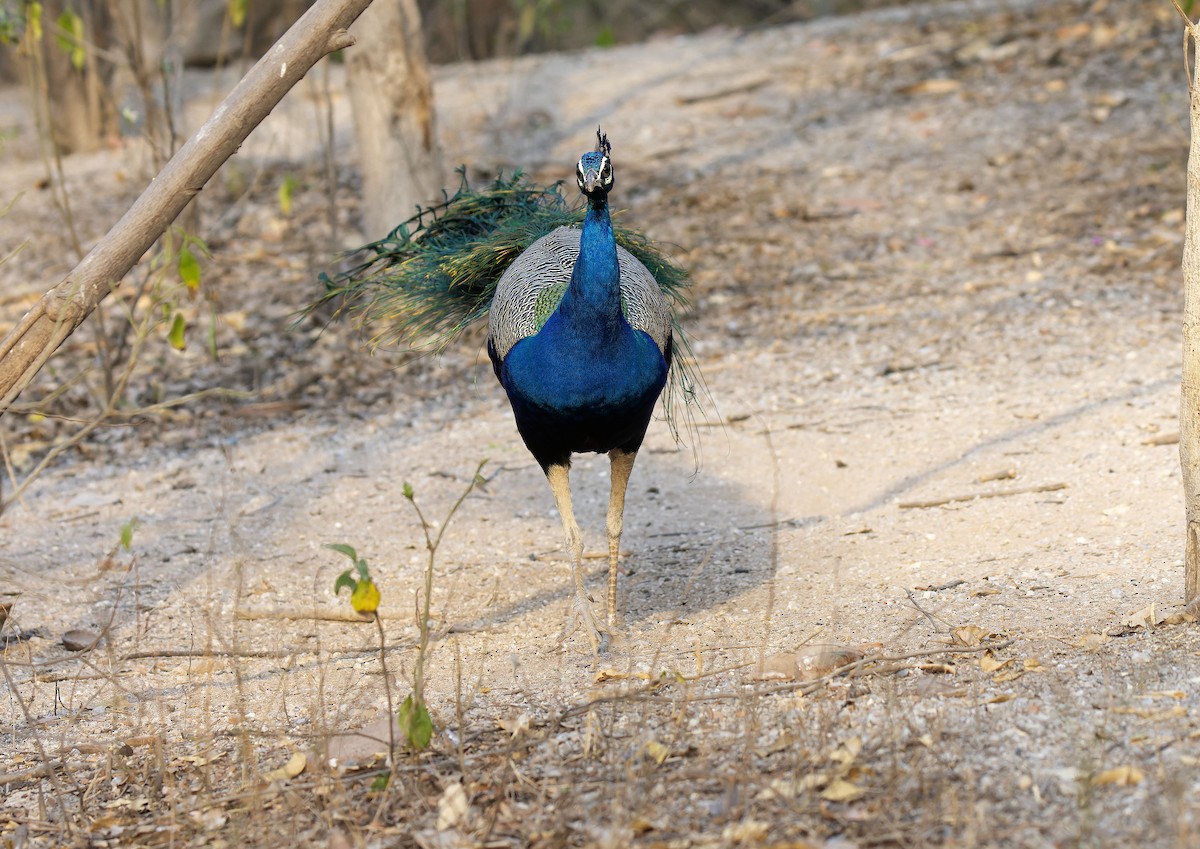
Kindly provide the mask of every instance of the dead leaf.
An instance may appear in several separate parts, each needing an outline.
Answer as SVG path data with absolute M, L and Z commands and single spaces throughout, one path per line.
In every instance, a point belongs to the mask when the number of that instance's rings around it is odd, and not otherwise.
M 984 588 L 973 590 L 969 593 L 969 597 L 982 597 L 996 595 L 1001 593 L 1000 589 L 993 587 Z
M 656 740 L 651 740 L 645 746 L 646 753 L 654 760 L 656 764 L 661 765 L 670 754 L 669 748 Z
M 760 845 L 766 837 L 770 827 L 768 823 L 749 819 L 725 826 L 722 832 L 722 838 L 725 842 L 737 844 L 742 843 L 752 845 Z
M 1151 628 L 1162 623 L 1165 618 L 1159 613 L 1157 601 L 1147 606 L 1126 617 L 1121 624 L 1126 627 L 1133 628 Z
M 1161 446 L 1178 444 L 1180 437 L 1179 431 L 1164 433 L 1155 435 L 1142 440 L 1141 444 L 1149 446 Z M 1166 221 L 1166 215 L 1164 215 L 1163 222 L 1172 224 L 1181 222 L 1170 221 Z M 1170 212 L 1178 212 L 1176 209 Z
M 865 795 L 865 790 L 850 781 L 838 778 L 831 782 L 820 794 L 821 798 L 833 802 L 850 802 L 858 799 Z
M 1137 707 L 1118 707 L 1111 709 L 1114 714 L 1130 715 L 1154 722 L 1183 717 L 1187 716 L 1187 709 L 1181 705 L 1175 705 L 1167 708 Z
M 1089 652 L 1097 652 L 1103 645 L 1111 640 L 1110 636 L 1103 634 L 1091 633 L 1083 636 L 1073 643 L 1071 645 Z
M 1162 624 L 1169 625 L 1190 624 L 1198 621 L 1198 617 L 1185 609 L 1183 610 L 1174 612 L 1165 616 L 1162 620 Z
M 369 762 L 387 754 L 389 743 L 389 733 L 396 734 L 398 739 L 401 735 L 396 715 L 384 711 L 366 724 L 353 730 L 341 732 L 331 735 L 327 743 L 326 752 L 328 759 L 327 766 L 342 769 Z M 391 724 L 392 731 L 388 732 Z
M 440 832 L 455 827 L 466 819 L 470 811 L 470 806 L 463 784 L 454 781 L 445 788 L 438 802 L 438 812 L 436 828 Z
M 528 731 L 531 726 L 531 718 L 528 713 L 523 712 L 517 715 L 501 718 L 496 721 L 500 728 L 508 733 L 514 738 L 523 732 Z
M 305 769 L 307 765 L 307 758 L 305 754 L 301 752 L 295 752 L 283 767 L 268 772 L 264 777 L 269 782 L 289 779 L 294 778 L 302 773 Z
M 961 81 L 947 78 L 931 78 L 901 88 L 900 93 L 906 95 L 930 94 L 935 95 L 948 94 L 958 91 L 962 85 Z
M 1129 765 L 1125 765 L 1102 771 L 1092 779 L 1092 785 L 1097 786 L 1115 785 L 1120 786 L 1131 786 L 1140 783 L 1144 778 L 1144 774 L 1139 768 Z
M 1004 668 L 1013 662 L 1012 658 L 1006 659 L 1002 661 L 995 658 L 990 651 L 981 655 L 978 662 L 980 669 L 984 672 L 990 674 Z
M 1003 469 L 982 475 L 977 478 L 977 483 L 984 483 L 996 481 L 1011 480 L 1018 478 L 1018 472 L 1014 469 Z
M 754 675 L 759 680 L 779 679 L 803 681 L 812 681 L 830 674 L 841 668 L 863 659 L 869 651 L 875 651 L 882 648 L 882 644 L 861 644 L 857 646 L 846 646 L 830 644 L 809 644 L 793 652 L 774 654 L 765 658 Z
M 1014 681 L 1024 676 L 1027 671 L 1023 668 L 1014 668 L 1005 671 L 999 672 L 992 678 L 995 683 L 1006 683 Z
M 1042 671 L 1046 671 L 1046 667 L 1042 665 L 1039 659 L 1035 657 L 1024 658 L 1023 664 L 1024 670 L 1032 672 Z
M 929 662 L 916 664 L 916 668 L 927 673 L 940 674 L 952 674 L 956 671 L 956 667 L 952 664 L 947 663 Z
M 1015 694 L 1011 693 L 1005 693 L 994 697 L 987 702 L 987 704 L 998 704 L 1010 701 L 1016 698 Z
M 858 757 L 862 750 L 862 739 L 856 735 L 846 740 L 832 751 L 829 755 L 829 759 L 846 767 Z
M 224 827 L 228 820 L 228 816 L 221 810 L 214 808 L 210 808 L 203 810 L 194 810 L 189 812 L 189 817 L 198 825 L 206 831 L 214 831 Z
M 611 668 L 606 668 L 597 672 L 594 677 L 594 683 L 603 683 L 610 680 L 624 680 L 630 677 L 627 673 L 623 673 Z
M 973 647 L 978 646 L 987 635 L 987 631 L 975 625 L 965 625 L 953 628 L 950 632 L 954 642 L 967 647 Z

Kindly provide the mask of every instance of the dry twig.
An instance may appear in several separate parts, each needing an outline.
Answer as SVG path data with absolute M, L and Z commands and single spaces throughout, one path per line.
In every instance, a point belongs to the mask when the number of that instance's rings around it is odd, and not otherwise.
M 1014 496 L 1024 494 L 1058 491 L 1067 488 L 1068 484 L 1064 482 L 1057 483 L 959 495 L 925 501 L 918 501 L 900 502 L 897 506 L 901 509 L 915 509 L 942 506 L 953 503 L 973 501 L 979 499 Z

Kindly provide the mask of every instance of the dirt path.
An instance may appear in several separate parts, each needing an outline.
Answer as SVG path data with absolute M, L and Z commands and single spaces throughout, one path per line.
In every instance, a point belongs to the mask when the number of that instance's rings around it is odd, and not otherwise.
M 0 580 L 19 594 L 7 660 L 38 734 L 8 696 L 0 772 L 14 774 L 67 746 L 61 791 L 92 841 L 279 844 L 279 834 L 336 845 L 503 846 L 1190 846 L 1200 822 L 1200 682 L 1194 625 L 1125 626 L 1148 605 L 1174 613 L 1182 592 L 1182 511 L 1177 450 L 1178 315 L 1187 104 L 1179 30 L 1167 3 L 954 4 L 561 56 L 440 69 L 437 93 L 448 157 L 487 171 L 519 165 L 548 180 L 564 177 L 599 120 L 614 141 L 620 207 L 694 271 L 696 352 L 715 402 L 699 428 L 701 465 L 657 423 L 635 470 L 626 516 L 623 642 L 599 660 L 579 640 L 555 647 L 569 597 L 560 526 L 542 476 L 522 446 L 475 335 L 436 361 L 364 356 L 349 329 L 284 331 L 292 311 L 312 297 L 325 198 L 301 192 L 291 221 L 273 212 L 273 187 L 283 173 L 319 164 L 279 164 L 279 140 L 316 107 L 303 91 L 247 149 L 263 191 L 210 212 L 221 360 L 156 352 L 135 387 L 136 402 L 214 386 L 258 391 L 249 401 L 209 398 L 105 432 L 42 477 L 0 520 Z M 441 517 L 485 457 L 488 487 L 465 502 L 437 555 L 428 697 L 439 730 L 431 754 L 406 762 L 378 832 L 365 777 L 342 782 L 308 771 L 283 787 L 254 781 L 324 734 L 369 724 L 384 700 L 369 628 L 308 619 L 246 618 L 247 613 L 341 609 L 329 591 L 345 563 L 322 546 L 346 541 L 368 558 L 382 586 L 398 692 L 410 688 L 413 599 L 426 557 L 402 484 L 410 481 L 427 516 Z M 3 267 L 6 316 L 62 268 L 47 200 L 32 190 L 8 217 L 35 232 L 30 248 Z M 753 665 L 770 654 L 778 671 L 807 641 L 893 657 L 801 695 L 805 681 L 756 681 Z M 10 784 L 0 827 L 50 841 L 61 835 L 51 783 Z M 99 234 L 127 152 L 67 163 L 74 184 L 99 186 L 76 215 Z M 572 476 L 587 548 L 602 548 L 607 463 L 581 457 Z M 58 645 L 65 630 L 109 625 L 109 644 L 81 661 Z M 52 442 L 65 426 L 7 417 L 8 439 Z M 5 198 L 41 175 L 9 151 Z M 133 553 L 98 566 L 134 517 Z M 88 362 L 83 339 L 63 362 Z M 283 657 L 220 657 L 270 649 Z

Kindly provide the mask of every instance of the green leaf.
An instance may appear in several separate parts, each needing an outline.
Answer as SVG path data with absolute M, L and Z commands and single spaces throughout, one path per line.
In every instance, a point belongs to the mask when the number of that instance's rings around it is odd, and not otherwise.
M 594 42 L 596 47 L 611 47 L 615 45 L 616 41 L 615 35 L 613 29 L 608 26 L 604 26 L 597 34 Z
M 84 45 L 84 24 L 82 18 L 76 13 L 70 10 L 66 10 L 56 19 L 56 24 L 60 31 L 56 38 L 57 45 L 61 50 L 69 55 L 72 66 L 78 71 L 82 70 L 86 61 L 86 51 Z
M 354 548 L 347 544 L 337 543 L 339 544 L 326 544 L 326 548 L 344 555 L 356 562 L 358 561 L 358 556 Z
M 245 22 L 247 12 L 248 0 L 230 0 L 228 8 L 228 12 L 231 25 L 235 28 L 241 28 Z
M 133 518 L 120 527 L 120 546 L 128 552 L 131 548 L 132 540 L 133 536 L 133 532 L 138 523 L 137 519 Z
M 398 723 L 412 747 L 418 750 L 423 750 L 428 747 L 432 738 L 433 728 L 431 716 L 423 703 L 417 703 L 414 698 L 414 694 L 410 693 L 398 710 Z
M 294 176 L 289 174 L 284 179 L 279 188 L 278 195 L 278 199 L 281 212 L 283 216 L 288 217 L 291 215 L 293 197 L 298 184 Z
M 413 487 L 407 481 L 403 483 L 402 493 L 404 497 L 408 500 L 412 501 L 414 498 L 414 492 Z
M 372 782 L 369 788 L 371 792 L 380 792 L 387 788 L 390 781 L 391 773 L 387 772 L 377 776 Z
M 168 335 L 168 340 L 171 346 L 177 350 L 181 351 L 185 349 L 186 345 L 185 335 L 186 329 L 186 321 L 181 313 L 176 312 Z
M 357 582 L 352 576 L 350 570 L 346 570 L 338 576 L 335 582 L 334 592 L 335 596 L 340 594 L 341 589 L 346 588 L 350 590 L 352 595 L 357 586 Z
M 180 277 L 190 290 L 196 291 L 199 287 L 201 279 L 201 272 L 198 259 L 186 244 L 180 248 L 178 267 Z

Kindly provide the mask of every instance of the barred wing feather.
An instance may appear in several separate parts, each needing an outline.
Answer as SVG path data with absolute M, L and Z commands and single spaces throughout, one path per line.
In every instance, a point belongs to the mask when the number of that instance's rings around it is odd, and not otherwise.
M 489 316 L 489 336 L 498 358 L 503 359 L 517 342 L 536 333 L 554 311 L 566 290 L 580 247 L 581 229 L 563 226 L 555 229 L 532 244 L 509 266 L 498 281 Z M 617 246 L 622 305 L 626 320 L 633 328 L 646 332 L 664 353 L 671 335 L 672 321 L 668 303 L 654 277 L 647 268 L 623 247 Z

